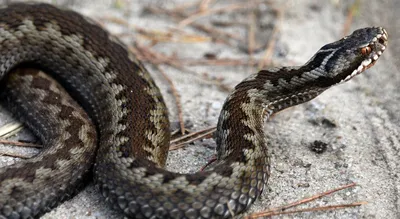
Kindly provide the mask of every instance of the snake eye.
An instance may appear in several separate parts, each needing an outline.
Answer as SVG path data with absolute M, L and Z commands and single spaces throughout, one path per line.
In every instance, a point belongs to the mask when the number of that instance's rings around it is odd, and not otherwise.
M 363 47 L 361 50 L 361 53 L 364 55 L 369 55 L 370 54 L 372 50 L 370 46 L 365 46 L 367 47 Z

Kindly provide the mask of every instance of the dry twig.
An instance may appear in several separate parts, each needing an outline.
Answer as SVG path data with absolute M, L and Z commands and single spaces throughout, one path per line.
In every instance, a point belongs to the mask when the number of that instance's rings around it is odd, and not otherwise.
M 250 57 L 249 62 L 249 66 L 253 66 L 254 62 L 253 58 L 253 54 L 255 46 L 255 41 L 256 23 L 256 15 L 254 10 L 250 10 L 252 11 L 248 14 L 250 22 L 248 24 L 248 52 Z
M 306 212 L 321 211 L 325 211 L 341 209 L 345 208 L 361 206 L 362 205 L 367 204 L 367 202 L 357 202 L 348 204 L 333 205 L 323 206 L 319 207 L 311 208 L 300 209 L 291 211 L 279 212 L 268 212 L 261 214 L 253 214 L 244 218 L 248 219 L 251 219 L 263 217 L 268 217 L 272 216 L 288 214 L 292 214 Z
M 255 5 L 253 4 L 249 4 L 247 1 L 246 3 L 240 4 L 233 4 L 219 8 L 214 9 L 210 9 L 203 11 L 201 11 L 183 20 L 178 24 L 179 28 L 183 28 L 188 25 L 192 23 L 198 19 L 203 17 L 212 15 L 213 14 L 224 12 L 230 12 L 241 9 L 248 8 L 254 8 Z M 251 5 L 250 7 L 248 6 Z
M 27 159 L 32 158 L 33 155 L 24 155 L 20 153 L 14 153 L 6 152 L 2 152 L 1 151 L 0 156 L 6 156 L 10 157 L 15 158 Z
M 287 209 L 292 208 L 299 205 L 307 203 L 320 198 L 326 196 L 344 189 L 350 188 L 356 186 L 355 182 L 347 185 L 331 190 L 315 195 L 311 197 L 300 200 L 290 204 L 279 207 L 249 215 L 247 218 L 249 218 L 248 219 L 261 217 L 266 216 L 270 216 L 282 214 L 287 214 L 287 212 L 294 213 L 309 211 L 313 211 L 322 210 L 324 209 L 329 211 L 329 206 L 314 208 L 295 210 L 297 211 L 284 211 Z M 344 208 L 339 206 L 346 206 L 344 205 L 340 205 L 335 207 L 331 209 Z M 355 204 L 349 204 L 353 206 Z
M 195 132 L 191 133 L 187 135 L 177 138 L 172 141 L 171 140 L 171 145 L 169 150 L 175 150 L 183 147 L 187 144 L 191 142 L 193 142 L 197 140 L 202 139 L 209 137 L 213 136 L 212 135 L 216 130 L 215 126 L 210 128 L 205 129 Z
M 0 144 L 10 145 L 22 147 L 27 147 L 40 148 L 44 147 L 41 145 L 28 142 L 12 141 L 7 140 L 3 139 L 0 139 Z
M 345 23 L 343 29 L 343 31 L 342 35 L 345 36 L 348 34 L 350 29 L 354 14 L 356 14 L 360 7 L 361 2 L 360 0 L 356 0 L 351 6 L 348 12 Z
M 240 66 L 249 65 L 250 60 L 246 59 L 236 59 L 226 58 L 222 58 L 220 59 L 182 59 L 176 60 L 179 62 L 185 65 L 190 66 L 198 66 L 198 65 L 202 66 L 206 65 L 215 66 Z M 257 63 L 252 63 L 251 67 L 252 66 L 256 64 Z M 252 61 L 261 61 L 256 59 Z
M 244 40 L 236 35 L 221 31 L 216 28 L 213 27 L 208 25 L 195 23 L 191 23 L 190 25 L 200 31 L 210 35 L 212 38 L 220 41 L 230 46 L 229 39 L 239 40 L 238 41 L 244 42 Z M 183 19 L 188 16 L 185 13 L 180 11 L 174 12 L 161 8 L 153 7 L 148 7 L 147 10 L 152 13 L 157 14 L 163 14 L 167 15 L 171 17 L 175 20 L 177 21 Z
M 23 127 L 23 125 L 21 123 L 17 122 L 14 122 L 6 124 L 1 127 L 0 128 L 0 136 L 4 138 L 6 138 L 15 134 L 20 131 Z
M 210 8 L 210 4 L 211 4 L 213 0 L 202 0 L 199 5 L 199 10 L 200 12 L 208 10 Z

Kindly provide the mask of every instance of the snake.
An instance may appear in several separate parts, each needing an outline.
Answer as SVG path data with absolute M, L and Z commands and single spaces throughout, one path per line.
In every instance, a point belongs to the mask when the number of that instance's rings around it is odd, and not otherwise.
M 217 163 L 205 171 L 192 174 L 175 173 L 164 169 L 170 137 L 168 114 L 161 92 L 144 66 L 119 39 L 110 34 L 93 20 L 68 9 L 61 9 L 46 3 L 13 3 L 2 6 L 0 10 L 0 70 L 2 103 L 36 135 L 44 146 L 43 151 L 33 158 L 16 162 L 0 169 L 0 218 L 37 218 L 73 196 L 92 178 L 96 188 L 110 206 L 128 218 L 230 218 L 244 212 L 261 195 L 270 175 L 270 163 L 263 126 L 270 116 L 286 108 L 311 100 L 332 86 L 347 81 L 374 65 L 387 47 L 388 35 L 383 27 L 368 27 L 355 30 L 352 34 L 322 47 L 304 65 L 267 68 L 249 76 L 237 85 L 225 100 L 219 117 L 215 134 Z

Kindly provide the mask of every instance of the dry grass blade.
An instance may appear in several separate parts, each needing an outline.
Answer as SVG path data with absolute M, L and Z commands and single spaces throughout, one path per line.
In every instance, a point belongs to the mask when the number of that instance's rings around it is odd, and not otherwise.
M 183 28 L 191 23 L 192 23 L 200 18 L 214 14 L 224 12 L 233 11 L 246 8 L 249 8 L 249 3 L 246 3 L 242 4 L 234 4 L 219 8 L 215 9 L 210 9 L 205 11 L 201 11 L 183 20 L 178 24 L 179 28 Z
M 321 211 L 325 211 L 341 209 L 345 208 L 361 206 L 362 205 L 367 204 L 367 202 L 357 202 L 355 203 L 346 204 L 336 205 L 332 205 L 319 207 L 311 208 L 300 209 L 291 211 L 279 212 L 273 212 L 269 211 L 269 212 L 253 214 L 250 216 L 244 217 L 247 219 L 251 219 L 263 217 L 268 217 L 272 216 L 288 214 L 292 214 L 306 212 Z
M 283 19 L 285 7 L 281 7 L 281 9 L 277 9 L 277 19 L 276 17 L 277 22 L 274 27 L 271 35 L 271 39 L 266 48 L 265 53 L 258 65 L 258 69 L 260 70 L 264 68 L 266 66 L 270 64 L 272 59 L 270 58 L 272 57 L 276 42 L 277 36 L 280 30 L 281 22 Z
M 160 53 L 158 53 L 145 46 L 138 43 L 136 43 L 136 46 L 133 46 L 129 47 L 130 51 L 135 54 L 136 57 L 141 61 L 150 63 L 154 65 L 163 64 L 165 64 L 182 71 L 185 72 L 190 73 L 197 77 L 200 75 L 198 73 L 184 67 L 183 66 L 182 64 L 185 64 L 182 60 L 178 59 L 174 56 L 166 56 Z M 208 81 L 204 81 L 204 83 L 206 83 L 214 85 L 216 83 Z
M 284 210 L 295 207 L 296 206 L 307 203 L 320 198 L 342 190 L 356 186 L 356 184 L 354 183 L 353 183 L 337 188 L 318 194 L 308 198 L 303 199 L 299 201 L 294 202 L 290 204 L 275 208 L 265 211 L 253 214 L 248 216 L 247 218 L 257 218 L 263 216 L 271 216 L 270 213 L 272 213 L 275 215 L 280 212 L 281 213 L 285 213 Z
M 361 3 L 361 1 L 360 0 L 356 0 L 351 6 L 348 12 L 345 23 L 343 29 L 343 36 L 346 36 L 349 32 L 353 18 L 354 14 L 356 14 L 360 7 Z
M 144 62 L 148 62 L 155 65 L 160 64 L 165 64 L 175 68 L 182 71 L 189 72 L 193 73 L 197 75 L 198 74 L 185 68 L 181 65 L 177 59 L 173 57 L 169 57 L 163 54 L 155 52 L 148 47 L 141 45 L 137 42 L 135 47 L 131 46 L 130 48 L 129 46 L 130 51 L 135 54 L 138 59 Z
M 248 24 L 248 52 L 250 57 L 249 66 L 253 67 L 254 62 L 253 58 L 253 54 L 255 46 L 255 40 L 256 24 L 256 19 L 255 10 L 251 10 L 249 13 L 249 18 L 250 22 Z
M 356 183 L 352 183 L 350 184 L 324 192 L 308 198 L 303 199 L 297 202 L 292 203 L 284 206 L 269 210 L 272 211 L 285 210 L 302 204 L 307 203 L 320 198 L 342 190 L 356 186 Z
M 194 23 L 189 24 L 196 29 L 207 34 L 209 34 L 209 36 L 215 40 L 218 40 L 230 46 L 229 39 L 239 40 L 238 41 L 244 42 L 244 40 L 238 36 L 233 34 L 221 31 L 218 29 L 208 25 Z M 174 12 L 162 8 L 152 7 L 148 7 L 147 10 L 152 13 L 159 15 L 162 14 L 167 15 L 174 19 L 175 21 L 185 19 L 188 15 L 185 13 L 180 11 Z
M 199 11 L 205 11 L 209 9 L 210 8 L 210 4 L 211 4 L 213 0 L 202 0 L 199 5 Z
M 213 14 L 230 12 L 238 10 L 249 9 L 254 9 L 258 7 L 262 3 L 266 3 L 269 1 L 261 0 L 259 1 L 246 1 L 246 3 L 242 3 L 226 5 L 222 7 L 213 9 L 205 8 L 200 8 L 200 10 L 195 14 L 194 14 L 179 22 L 179 28 L 182 28 L 192 23 L 200 18 L 212 15 Z
M 41 145 L 27 142 L 13 141 L 6 140 L 4 139 L 0 139 L 0 144 L 10 145 L 22 147 L 27 147 L 40 148 L 44 147 Z
M 185 10 L 190 10 L 188 9 L 198 5 L 202 3 L 203 0 L 199 0 L 201 1 L 189 2 L 185 2 L 170 10 L 169 11 L 176 13 L 177 13 L 181 12 Z
M 198 24 L 194 23 L 190 25 L 200 31 L 204 32 L 208 34 L 214 39 L 216 39 L 226 44 L 226 45 L 230 45 L 230 43 L 228 40 L 228 39 L 232 39 L 236 40 L 240 42 L 244 42 L 244 39 L 243 39 L 237 35 L 236 35 L 226 32 L 221 31 L 216 28 L 202 24 Z
M 16 133 L 20 131 L 23 127 L 22 123 L 17 122 L 13 122 L 5 125 L 0 128 L 0 135 L 2 138 L 6 138 L 16 134 Z M 4 139 L 0 139 L 0 144 L 7 145 L 17 146 L 20 147 L 41 148 L 44 146 L 28 142 L 12 141 L 11 141 Z M 0 155 L 12 157 L 17 158 L 27 159 L 32 157 L 34 155 L 27 155 L 19 153 L 7 152 L 0 152 Z
M 2 152 L 0 154 L 2 156 L 6 156 L 15 158 L 28 159 L 33 157 L 35 155 L 25 155 L 18 153 Z
M 173 29 L 166 31 L 153 30 L 149 30 L 142 28 L 138 27 L 134 27 L 143 39 L 149 40 L 156 43 L 161 42 L 168 42 L 189 43 L 198 43 L 207 42 L 211 41 L 211 38 L 206 36 L 202 36 L 195 34 L 191 34 L 183 32 L 180 28 L 179 30 Z
M 246 59 L 237 59 L 223 58 L 221 59 L 182 59 L 176 60 L 185 65 L 192 66 L 198 66 L 198 65 L 202 66 L 206 65 L 217 66 L 238 66 L 249 65 L 250 60 Z M 253 61 L 259 61 L 257 59 Z M 254 66 L 257 63 L 253 63 Z
M 183 147 L 187 144 L 193 142 L 197 140 L 206 138 L 212 136 L 212 134 L 216 131 L 216 127 L 212 127 L 210 128 L 205 129 L 195 132 L 191 133 L 187 135 L 185 135 L 179 138 L 177 138 L 171 141 L 171 145 L 169 150 L 175 150 Z
M 15 134 L 20 131 L 23 127 L 23 125 L 21 123 L 17 122 L 14 122 L 3 125 L 0 129 L 0 137 L 6 138 Z
M 142 28 L 138 26 L 129 24 L 127 21 L 117 17 L 112 16 L 108 16 L 101 19 L 102 22 L 106 21 L 112 23 L 118 24 L 123 26 L 128 29 L 134 29 L 140 37 L 155 42 L 171 42 L 192 43 L 207 42 L 211 41 L 211 38 L 206 36 L 201 36 L 197 34 L 187 33 L 180 29 L 177 31 L 176 29 L 166 30 L 168 31 L 153 30 L 146 28 Z M 131 33 L 125 33 L 120 34 L 115 35 L 119 37 L 131 36 Z

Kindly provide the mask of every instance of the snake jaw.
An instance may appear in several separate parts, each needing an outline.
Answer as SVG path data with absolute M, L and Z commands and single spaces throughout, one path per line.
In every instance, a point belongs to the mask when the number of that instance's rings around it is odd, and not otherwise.
M 355 76 L 372 67 L 376 62 L 385 50 L 387 46 L 388 36 L 387 31 L 383 28 L 379 28 L 381 29 L 381 33 L 377 34 L 372 40 L 369 44 L 361 48 L 361 52 L 362 54 L 368 56 L 361 63 L 352 73 L 345 78 L 340 81 L 340 83 L 345 82 L 351 79 Z

